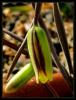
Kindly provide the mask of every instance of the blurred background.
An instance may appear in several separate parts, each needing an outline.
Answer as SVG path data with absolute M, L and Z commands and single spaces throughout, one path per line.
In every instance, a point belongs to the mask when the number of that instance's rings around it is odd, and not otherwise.
M 34 9 L 33 8 L 31 3 L 25 2 L 17 2 L 19 3 L 15 2 L 14 3 L 8 2 L 3 2 L 2 5 L 2 22 L 3 26 L 1 26 L 9 31 L 13 32 L 13 34 L 15 34 L 20 37 L 23 38 L 24 38 L 30 26 L 35 13 Z M 52 38 L 52 41 L 56 49 L 57 54 L 59 57 L 61 63 L 66 66 L 67 71 L 68 71 L 67 64 L 64 54 L 62 50 L 58 39 L 57 34 L 56 34 L 52 32 L 51 34 L 51 29 L 55 31 L 56 32 L 57 30 L 55 24 L 53 12 L 53 3 L 49 3 L 45 2 L 47 3 L 42 3 L 41 14 L 42 17 L 49 31 L 52 36 L 53 37 L 49 37 Z M 73 65 L 73 25 L 74 9 L 74 3 L 72 2 L 66 3 L 62 2 L 64 3 L 59 3 L 59 7 L 60 7 L 61 14 L 63 21 L 66 33 L 66 35 L 69 47 L 70 54 L 72 62 Z M 5 78 L 8 70 L 10 66 L 17 51 L 13 48 L 12 48 L 7 44 L 9 43 L 3 43 L 3 83 L 5 83 Z M 22 54 L 21 55 L 10 77 L 11 77 L 19 71 L 24 65 L 30 61 L 28 53 L 24 54 L 26 55 Z M 4 39 L 8 41 L 13 44 L 14 44 L 19 47 L 21 43 L 17 40 L 13 38 L 7 34 L 3 32 L 3 42 L 4 40 Z M 27 50 L 27 42 L 25 46 L 26 52 Z M 53 61 L 53 66 L 55 66 L 54 62 Z

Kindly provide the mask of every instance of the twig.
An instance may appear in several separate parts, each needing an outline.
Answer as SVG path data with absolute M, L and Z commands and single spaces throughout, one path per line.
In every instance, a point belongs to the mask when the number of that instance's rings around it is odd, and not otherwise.
M 16 45 L 3 38 L 3 44 L 8 46 L 17 51 L 19 48 L 20 47 Z M 25 49 L 21 52 L 25 55 L 28 55 L 28 53 L 27 49 Z
M 66 59 L 67 60 L 70 73 L 70 76 L 73 72 L 73 70 L 70 56 L 68 45 L 66 37 L 66 35 L 64 27 L 60 13 L 58 4 L 56 3 L 54 3 L 54 15 L 57 28 L 58 32 L 58 37 L 60 41 L 62 49 L 63 49 Z
M 23 42 L 22 43 L 17 52 L 13 60 L 12 65 L 11 64 L 9 71 L 8 69 L 7 78 L 6 78 L 7 80 L 9 76 L 15 66 L 15 65 L 18 60 L 18 59 L 20 56 L 25 45 L 27 35 L 26 35 Z
M 8 31 L 7 29 L 3 28 L 3 32 L 11 36 L 17 40 L 21 42 L 23 41 L 23 38 L 22 38 L 18 36 L 12 32 Z

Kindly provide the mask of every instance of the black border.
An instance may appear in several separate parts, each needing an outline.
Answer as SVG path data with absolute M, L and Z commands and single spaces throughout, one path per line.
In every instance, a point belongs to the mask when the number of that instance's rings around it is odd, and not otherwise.
M 0 6 L 0 11 L 1 9 L 0 14 L 0 27 L 1 25 L 0 29 L 1 33 L 0 31 L 0 47 L 1 45 L 0 50 L 0 78 L 1 76 L 0 83 L 0 97 L 2 94 L 2 55 L 3 57 L 2 52 L 2 16 L 1 18 L 2 14 L 2 5 L 1 5 Z M 0 5 L 1 3 L 0 1 Z
M 0 80 L 0 96 L 3 100 L 4 98 L 7 99 L 6 97 L 2 97 L 2 67 L 3 65 L 2 65 L 2 57 L 4 56 L 2 55 L 2 45 L 4 44 L 2 43 L 2 36 L 4 35 L 2 34 L 2 2 L 21 2 L 22 1 L 22 2 L 75 2 L 73 0 L 70 0 L 68 1 L 68 0 L 62 1 L 62 0 L 46 0 L 46 1 L 42 0 L 39 1 L 39 0 L 37 1 L 37 0 L 27 0 L 27 1 L 24 0 L 19 0 L 17 1 L 17 0 L 13 0 L 11 1 L 11 0 L 8 0 L 8 1 L 5 0 L 0 1 L 0 10 L 1 10 L 0 15 L 1 18 L 0 18 L 0 25 L 1 27 L 0 27 L 0 30 L 1 32 L 0 32 L 0 45 L 1 47 L 0 47 L 0 64 L 1 66 L 0 66 L 0 77 L 1 77 L 1 80 Z M 74 90 L 74 96 L 73 97 L 60 97 L 60 99 L 74 99 L 75 98 L 75 90 Z M 76 54 L 75 53 L 75 46 L 76 44 L 75 44 L 75 34 L 74 34 L 74 57 L 75 57 Z M 25 99 L 29 97 L 24 97 L 22 98 L 22 97 L 19 97 L 19 98 L 18 97 L 7 97 L 12 99 L 12 98 L 18 98 L 18 99 L 21 98 L 22 100 L 23 98 Z M 74 12 L 73 12 L 74 14 L 73 15 L 74 15 L 73 19 L 74 19 L 74 26 L 75 26 L 75 9 L 74 9 Z M 43 97 L 43 99 L 52 99 L 52 97 L 48 97 L 46 98 L 46 97 Z M 38 98 L 40 99 L 40 97 L 30 97 L 31 99 Z M 74 75 L 75 75 L 75 67 L 74 67 Z M 75 58 L 74 58 L 74 65 L 75 65 Z M 75 83 L 74 83 L 74 89 L 75 89 Z M 74 4 L 74 8 L 75 8 L 75 4 Z M 55 98 L 53 97 L 53 99 Z M 74 28 L 76 28 L 74 27 Z M 74 31 L 75 32 L 75 31 Z M 42 97 L 41 97 L 42 98 Z M 56 97 L 57 98 L 57 97 Z

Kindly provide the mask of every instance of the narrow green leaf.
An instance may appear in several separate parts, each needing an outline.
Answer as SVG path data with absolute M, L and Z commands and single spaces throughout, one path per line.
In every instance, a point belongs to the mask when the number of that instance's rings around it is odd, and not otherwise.
M 11 78 L 7 84 L 5 89 L 6 93 L 12 93 L 16 91 L 22 86 L 30 80 L 34 75 L 34 71 L 31 63 L 30 63 L 26 65 L 20 70 L 20 71 Z

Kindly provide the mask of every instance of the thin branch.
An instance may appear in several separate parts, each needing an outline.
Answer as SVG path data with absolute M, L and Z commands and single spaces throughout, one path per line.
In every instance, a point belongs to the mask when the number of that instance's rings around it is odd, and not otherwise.
M 17 51 L 19 48 L 20 47 L 16 45 L 3 38 L 3 44 L 8 46 L 13 49 Z M 28 55 L 28 53 L 27 49 L 25 49 L 21 52 L 25 55 Z
M 12 65 L 11 64 L 9 71 L 8 69 L 7 78 L 6 78 L 7 80 L 10 75 L 15 66 L 17 61 L 18 61 L 18 59 L 20 56 L 25 45 L 27 35 L 26 35 L 23 42 L 22 43 L 17 52 L 13 60 Z
M 7 29 L 3 28 L 3 32 L 11 36 L 17 40 L 21 42 L 23 41 L 23 38 L 22 38 L 18 36 L 12 32 L 8 31 Z
M 73 70 L 70 56 L 68 45 L 66 37 L 66 35 L 64 27 L 60 13 L 58 4 L 56 3 L 54 3 L 54 14 L 56 25 L 58 32 L 58 37 L 60 41 L 62 49 L 63 49 L 65 55 L 68 65 L 70 73 L 71 75 L 73 72 Z

